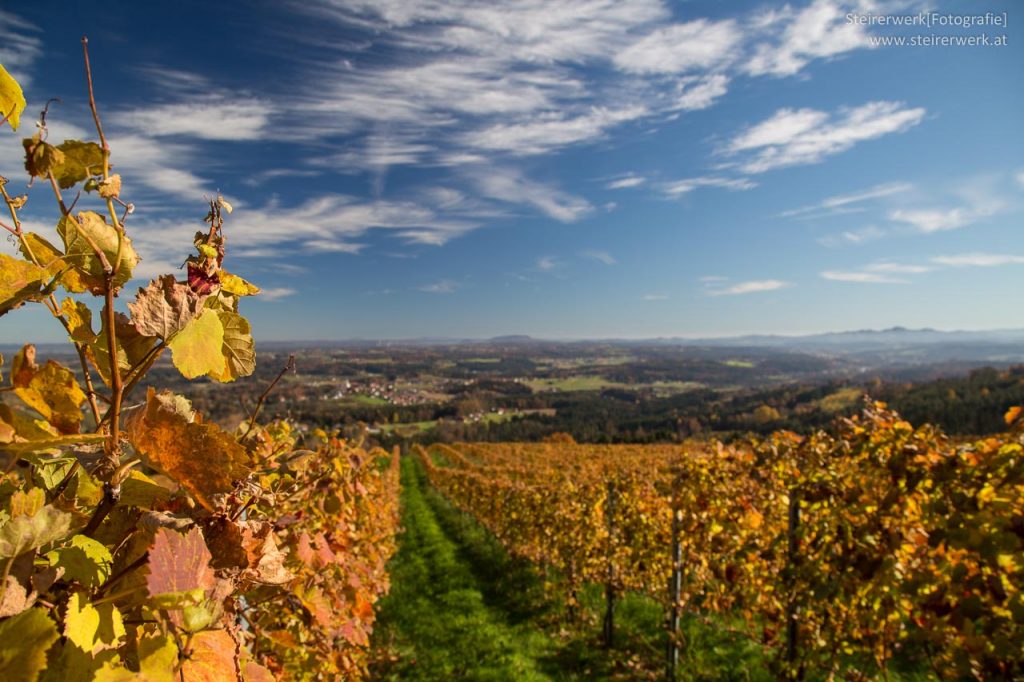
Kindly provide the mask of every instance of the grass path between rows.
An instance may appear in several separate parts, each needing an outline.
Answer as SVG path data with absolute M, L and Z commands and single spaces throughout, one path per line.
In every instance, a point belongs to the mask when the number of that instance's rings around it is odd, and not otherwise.
M 602 587 L 590 584 L 580 593 L 580 616 L 570 624 L 565 619 L 564 605 L 553 595 L 545 595 L 543 578 L 531 564 L 510 558 L 497 541 L 470 517 L 456 510 L 428 484 L 420 462 L 410 457 L 402 459 L 402 532 L 398 551 L 389 566 L 393 589 L 378 605 L 378 619 L 373 639 L 374 662 L 371 666 L 371 680 L 501 680 L 529 682 L 535 680 L 663 680 L 664 635 L 660 605 L 648 598 L 627 593 L 616 605 L 616 648 L 604 649 L 598 639 L 603 602 Z M 681 632 L 685 643 L 677 680 L 766 682 L 772 679 L 767 660 L 753 642 L 698 619 L 686 617 Z M 890 671 L 889 680 L 903 682 L 933 679 L 913 663 L 906 668 L 897 664 Z
M 544 680 L 558 678 L 557 644 L 532 622 L 536 591 L 542 587 L 528 567 L 509 560 L 484 534 L 429 488 L 418 465 L 410 457 L 402 461 L 403 533 L 398 551 L 390 566 L 392 591 L 381 603 L 374 647 L 388 651 L 390 655 L 374 664 L 373 679 L 418 680 Z

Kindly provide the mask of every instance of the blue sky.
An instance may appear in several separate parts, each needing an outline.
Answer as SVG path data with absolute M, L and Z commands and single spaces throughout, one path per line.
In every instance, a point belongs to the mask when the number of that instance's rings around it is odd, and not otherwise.
M 103 14 L 83 3 L 0 2 L 0 61 L 23 82 L 30 107 L 17 134 L 0 134 L 0 173 L 22 183 L 20 139 L 47 98 L 61 97 L 50 113 L 50 140 L 90 135 L 78 38 L 89 35 L 99 102 L 126 198 L 138 207 L 126 225 L 144 259 L 126 296 L 159 272 L 176 271 L 204 212 L 204 198 L 220 192 L 237 206 L 228 224 L 228 268 L 264 287 L 266 297 L 244 301 L 257 340 L 490 336 L 517 333 L 553 338 L 787 334 L 894 326 L 978 329 L 1024 327 L 1016 295 L 1024 282 L 1024 58 L 1017 5 L 1009 2 L 663 2 L 659 0 L 509 0 L 503 3 L 429 0 L 313 0 L 301 2 L 115 3 Z M 873 19 L 932 11 L 944 17 L 1008 12 L 1008 25 L 898 27 L 848 21 L 848 14 Z M 41 311 L 20 310 L 2 319 L 0 342 L 60 340 L 60 328 Z M 1007 36 L 1002 46 L 877 46 L 878 36 L 982 36 Z M 55 211 L 45 186 L 33 187 L 25 216 L 30 226 L 51 235 Z

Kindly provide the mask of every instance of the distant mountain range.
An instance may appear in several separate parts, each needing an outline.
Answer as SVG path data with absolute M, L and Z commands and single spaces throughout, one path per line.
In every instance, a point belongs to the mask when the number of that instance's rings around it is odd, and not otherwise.
M 671 337 L 638 340 L 614 339 L 546 340 L 524 335 L 505 335 L 483 340 L 479 339 L 431 337 L 397 340 L 350 339 L 346 340 L 290 342 L 258 341 L 257 346 L 261 351 L 274 351 L 321 348 L 414 347 L 469 345 L 514 346 L 543 346 L 579 344 L 597 344 L 630 347 L 691 347 L 786 351 L 846 357 L 872 365 L 915 364 L 953 361 L 1007 363 L 1024 363 L 1024 329 L 1012 329 L 981 331 L 948 331 L 894 327 L 882 330 L 859 330 L 796 336 L 774 335 L 753 335 L 703 338 Z M 69 352 L 69 346 L 57 344 L 39 344 L 39 350 L 45 354 Z M 0 352 L 9 356 L 19 348 L 12 344 L 0 344 Z

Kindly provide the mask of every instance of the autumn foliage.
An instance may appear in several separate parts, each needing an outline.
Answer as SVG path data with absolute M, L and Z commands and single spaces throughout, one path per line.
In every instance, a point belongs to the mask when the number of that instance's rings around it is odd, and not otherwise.
M 87 83 L 100 143 L 68 140 L 56 145 L 48 141 L 44 115 L 35 134 L 24 140 L 25 168 L 33 181 L 50 185 L 59 212 L 53 236 L 23 230 L 20 214 L 30 197 L 10 193 L 11 181 L 0 177 L 0 191 L 10 218 L 0 222 L 16 243 L 20 257 L 0 254 L 0 317 L 24 305 L 43 306 L 63 328 L 80 364 L 75 369 L 38 357 L 34 345 L 26 345 L 11 360 L 0 412 L 0 675 L 5 680 L 194 680 L 351 679 L 362 677 L 377 599 L 389 588 L 385 564 L 393 551 L 398 509 L 397 453 L 372 452 L 323 432 L 306 432 L 287 423 L 243 424 L 233 431 L 205 422 L 185 397 L 151 389 L 142 397 L 132 392 L 165 352 L 184 377 L 229 382 L 252 374 L 255 364 L 254 341 L 238 303 L 260 289 L 225 269 L 227 200 L 217 196 L 194 237 L 184 280 L 168 273 L 138 290 L 127 304 L 128 316 L 115 309 L 140 260 L 126 228 L 135 207 L 124 198 L 95 106 L 86 52 Z M 25 103 L 18 84 L 0 66 L 0 115 L 15 129 Z M 96 210 L 68 208 L 63 192 L 77 190 L 71 207 L 93 203 Z
M 869 403 L 860 417 L 839 420 L 834 430 L 803 437 L 785 431 L 742 446 L 696 443 L 686 446 L 593 446 L 568 444 L 441 444 L 419 453 L 432 483 L 460 508 L 472 513 L 514 553 L 558 570 L 570 603 L 583 582 L 611 583 L 614 592 L 639 591 L 667 601 L 673 512 L 678 515 L 682 584 L 678 608 L 761 647 L 780 677 L 835 676 L 857 679 L 881 675 L 896 655 L 947 679 L 1011 679 L 1024 675 L 1024 436 L 1017 409 L 1007 414 L 1008 433 L 974 442 L 954 442 L 932 426 L 914 428 L 880 403 Z

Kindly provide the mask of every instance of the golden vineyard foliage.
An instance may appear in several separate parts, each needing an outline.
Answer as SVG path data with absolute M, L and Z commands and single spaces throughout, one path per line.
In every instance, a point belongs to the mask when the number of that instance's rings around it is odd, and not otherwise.
M 432 483 L 462 509 L 472 513 L 514 553 L 560 570 L 571 598 L 582 582 L 612 582 L 615 591 L 634 590 L 667 600 L 673 511 L 678 514 L 682 583 L 679 608 L 735 630 L 764 648 L 780 675 L 824 674 L 865 675 L 881 674 L 896 652 L 905 652 L 944 678 L 1006 679 L 1024 676 L 1024 434 L 1017 409 L 1008 413 L 1008 433 L 974 442 L 954 442 L 932 426 L 914 428 L 880 403 L 869 403 L 861 417 L 838 420 L 835 430 L 802 437 L 785 431 L 743 446 L 695 443 L 688 446 L 597 446 L 562 443 L 437 445 L 419 453 Z M 792 655 L 786 637 L 791 618 L 796 627 Z M 790 513 L 799 512 L 799 522 L 791 526 Z M 607 495 L 615 498 L 609 513 Z
M 226 271 L 224 218 L 232 208 L 221 196 L 211 202 L 202 228 L 196 231 L 183 282 L 171 274 L 156 278 L 130 298 L 127 316 L 114 309 L 140 260 L 125 229 L 134 207 L 125 201 L 95 107 L 86 50 L 86 74 L 99 143 L 66 140 L 56 146 L 48 140 L 44 112 L 36 133 L 24 140 L 25 166 L 33 181 L 49 184 L 59 211 L 53 236 L 24 231 L 20 215 L 30 197 L 10 194 L 11 181 L 0 177 L 0 190 L 8 215 L 0 221 L 21 256 L 0 255 L 0 317 L 24 305 L 42 305 L 63 328 L 78 357 L 76 369 L 39 357 L 30 343 L 12 358 L 0 408 L 0 678 L 14 682 L 100 680 L 198 681 L 329 680 L 362 678 L 374 619 L 373 605 L 389 586 L 384 564 L 393 552 L 398 516 L 398 455 L 364 449 L 322 432 L 304 433 L 281 421 L 262 428 L 251 420 L 233 432 L 203 421 L 185 397 L 151 389 L 142 397 L 132 393 L 159 357 L 169 350 L 172 363 L 185 377 L 230 382 L 254 372 L 256 354 L 249 324 L 239 313 L 240 298 L 258 294 L 259 288 Z M 0 102 L 6 122 L 15 127 L 25 102 L 14 80 L 0 67 Z M 71 206 L 95 204 L 72 212 L 62 191 L 78 192 Z M 60 288 L 70 295 L 58 302 Z

